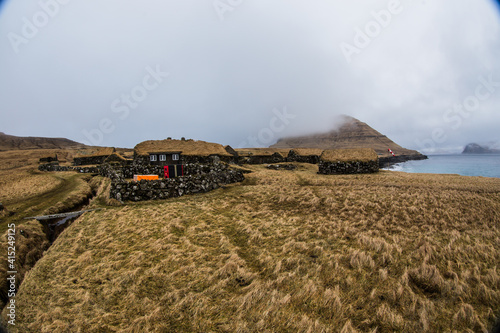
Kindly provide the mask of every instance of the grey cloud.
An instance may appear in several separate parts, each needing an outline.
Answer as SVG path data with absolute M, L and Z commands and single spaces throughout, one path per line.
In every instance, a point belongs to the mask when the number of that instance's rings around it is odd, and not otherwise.
M 233 1 L 233 9 L 225 12 L 221 21 L 212 1 L 90 1 L 62 4 L 62 0 L 43 0 L 22 2 L 7 1 L 0 12 L 0 69 L 1 131 L 16 135 L 60 136 L 79 141 L 89 140 L 84 133 L 101 132 L 102 140 L 95 141 L 103 145 L 131 147 L 142 140 L 181 136 L 218 142 L 236 146 L 272 127 L 273 110 L 285 108 L 296 117 L 273 135 L 274 141 L 280 137 L 326 130 L 333 127 L 336 114 L 349 114 L 369 124 L 403 146 L 426 151 L 456 151 L 471 141 L 500 141 L 498 133 L 500 96 L 500 86 L 467 117 L 447 111 L 475 93 L 479 78 L 491 75 L 500 82 L 500 12 L 493 1 L 481 0 L 475 1 L 459 0 L 452 3 L 401 1 L 402 12 L 392 16 L 389 24 L 348 62 L 340 49 L 341 42 L 353 44 L 357 28 L 364 30 L 366 24 L 374 20 L 373 12 L 389 9 L 391 1 L 372 1 L 364 4 L 341 1 Z M 169 72 L 169 76 L 124 116 L 113 111 L 113 102 L 134 91 L 139 92 L 149 67 Z M 30 21 L 41 10 L 40 3 L 59 3 L 58 12 L 15 53 L 8 36 L 12 32 L 22 37 L 23 17 Z M 104 132 L 98 127 L 103 120 L 111 122 L 112 130 Z M 433 134 L 438 129 L 445 133 L 446 140 L 434 140 Z

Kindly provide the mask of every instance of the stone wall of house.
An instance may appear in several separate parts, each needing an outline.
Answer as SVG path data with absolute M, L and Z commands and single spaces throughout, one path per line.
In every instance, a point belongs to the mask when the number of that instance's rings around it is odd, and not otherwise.
M 87 156 L 85 157 L 80 157 L 74 158 L 73 164 L 76 166 L 85 165 L 96 165 L 104 163 L 108 156 Z
M 238 160 L 233 156 L 220 156 L 216 155 L 212 156 L 202 156 L 182 155 L 181 153 L 179 164 L 211 164 L 221 162 L 234 163 Z M 133 164 L 136 165 L 150 165 L 149 156 L 135 154 Z
M 165 171 L 163 166 L 144 164 L 134 164 L 127 166 L 119 167 L 115 167 L 105 164 L 104 164 L 99 168 L 105 171 L 105 176 L 112 179 L 132 179 L 136 175 L 157 175 L 163 179 Z M 210 164 L 195 164 L 192 163 L 188 164 L 183 164 L 184 176 L 206 173 L 208 173 L 215 169 L 214 163 Z
M 290 151 L 286 159 L 287 162 L 296 162 L 303 163 L 318 164 L 320 160 L 320 156 L 316 155 L 298 155 L 295 151 L 291 150 Z
M 319 161 L 319 174 L 355 174 L 374 173 L 379 171 L 379 162 L 375 160 L 374 161 L 364 162 L 331 162 Z
M 279 153 L 275 153 L 271 155 L 262 155 L 244 156 L 240 156 L 238 160 L 239 165 L 240 164 L 264 164 L 281 163 L 286 162 L 286 158 L 279 154 Z
M 53 163 L 41 164 L 38 166 L 38 170 L 42 171 L 57 172 L 61 172 L 74 171 L 82 173 L 100 173 L 100 168 L 98 167 L 83 167 L 65 166 L 61 166 L 56 162 L 57 163 L 51 162 Z
M 151 181 L 130 182 L 124 181 L 113 181 L 110 190 L 110 197 L 120 201 L 138 201 L 163 199 L 175 197 L 179 197 L 183 195 L 207 192 L 229 184 L 243 181 L 244 177 L 241 171 L 232 169 L 223 164 L 212 164 L 214 165 L 205 166 L 209 172 L 188 175 L 181 177 Z
M 61 172 L 74 171 L 82 173 L 92 173 L 101 175 L 108 178 L 120 180 L 121 179 L 132 179 L 136 175 L 158 175 L 160 178 L 164 177 L 164 167 L 162 166 L 147 165 L 135 164 L 127 166 L 118 166 L 110 164 L 104 164 L 94 167 L 61 166 L 57 163 L 50 163 L 46 164 L 40 164 L 38 168 L 40 171 Z M 212 164 L 206 164 L 202 165 L 198 164 L 186 164 L 184 167 L 184 175 L 192 175 L 211 172 L 213 168 Z

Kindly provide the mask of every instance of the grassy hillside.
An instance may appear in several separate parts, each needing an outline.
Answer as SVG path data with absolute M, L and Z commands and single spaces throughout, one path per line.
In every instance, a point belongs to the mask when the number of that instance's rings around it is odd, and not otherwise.
M 317 166 L 301 165 L 297 171 L 272 171 L 260 166 L 251 166 L 253 171 L 242 185 L 235 184 L 210 193 L 163 201 L 137 203 L 86 214 L 74 222 L 57 240 L 27 276 L 17 297 L 17 332 L 394 332 L 483 332 L 491 326 L 500 310 L 500 229 L 500 179 L 477 178 L 446 175 L 419 175 L 384 171 L 374 175 L 326 176 L 316 174 Z

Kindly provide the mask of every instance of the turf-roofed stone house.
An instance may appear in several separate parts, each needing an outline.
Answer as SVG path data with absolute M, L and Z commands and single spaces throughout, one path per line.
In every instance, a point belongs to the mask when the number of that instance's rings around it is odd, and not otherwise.
M 353 174 L 374 173 L 379 171 L 379 165 L 378 156 L 374 149 L 367 148 L 360 148 L 356 149 L 347 149 L 325 150 L 321 155 L 319 165 L 319 174 Z
M 320 148 L 296 148 L 290 150 L 287 159 L 288 162 L 296 162 L 305 163 L 318 164 L 320 160 L 320 156 L 321 156 L 324 150 Z
M 112 157 L 122 159 L 117 156 L 116 149 L 111 147 L 102 148 L 90 149 L 80 151 L 75 157 L 73 163 L 75 166 L 88 165 L 97 165 L 105 163 L 108 160 L 112 159 Z
M 134 151 L 134 162 L 137 163 L 162 166 L 171 165 L 180 165 L 189 163 L 208 164 L 219 161 L 228 162 L 234 162 L 234 156 L 227 152 L 225 148 L 221 145 L 216 143 L 211 143 L 203 141 L 187 140 L 179 140 L 168 139 L 164 140 L 151 140 L 142 142 L 135 146 Z
M 124 157 L 124 156 L 117 152 L 114 153 L 108 156 L 108 158 L 106 158 L 105 163 L 114 164 L 126 165 L 131 163 L 133 161 L 130 159 L 128 159 Z
M 122 201 L 137 201 L 163 199 L 185 195 L 207 192 L 228 184 L 244 181 L 243 171 L 231 168 L 227 162 L 234 162 L 234 156 L 227 152 L 222 145 L 202 141 L 165 139 L 156 141 L 146 141 L 139 144 L 134 148 L 134 162 L 130 167 L 126 167 L 119 171 L 123 174 L 112 181 L 110 189 L 110 197 Z M 151 178 L 139 179 L 139 175 L 157 177 Z M 137 180 L 128 181 L 132 175 L 137 176 Z
M 238 162 L 244 164 L 262 164 L 277 163 L 286 162 L 287 154 L 288 156 L 289 149 L 260 148 L 244 148 L 240 149 L 236 149 L 239 158 Z

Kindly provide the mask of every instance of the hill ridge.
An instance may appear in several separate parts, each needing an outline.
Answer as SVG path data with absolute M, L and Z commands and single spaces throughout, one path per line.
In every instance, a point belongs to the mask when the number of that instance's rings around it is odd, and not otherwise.
M 58 138 L 36 137 L 23 137 L 10 135 L 0 132 L 0 151 L 13 150 L 40 149 L 53 149 L 76 148 L 81 148 L 86 147 L 85 145 L 65 138 Z
M 380 156 L 389 156 L 388 148 L 398 155 L 413 156 L 424 156 L 417 151 L 404 148 L 393 141 L 367 124 L 357 119 L 350 116 L 342 115 L 337 123 L 339 127 L 328 132 L 309 135 L 282 138 L 275 144 L 270 146 L 270 148 L 312 148 L 333 149 L 356 148 L 373 148 Z

